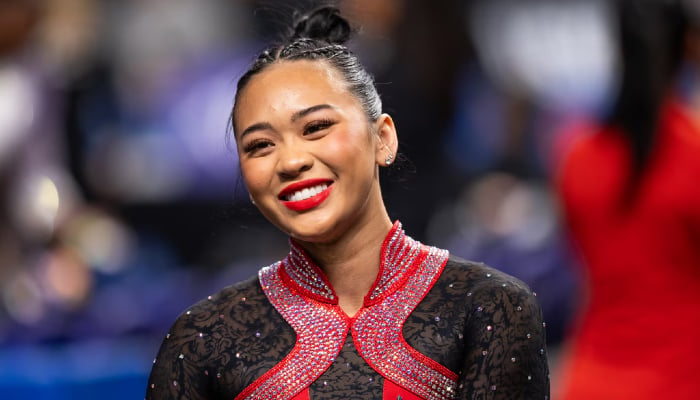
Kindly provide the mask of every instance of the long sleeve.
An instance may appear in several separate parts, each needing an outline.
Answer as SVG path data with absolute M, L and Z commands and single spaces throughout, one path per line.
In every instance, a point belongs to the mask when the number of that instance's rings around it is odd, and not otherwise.
M 534 294 L 522 283 L 502 274 L 493 272 L 473 290 L 474 303 L 469 303 L 470 307 L 465 333 L 466 350 L 459 386 L 461 399 L 497 399 L 512 400 L 549 399 L 549 375 L 545 341 L 545 329 L 541 309 Z

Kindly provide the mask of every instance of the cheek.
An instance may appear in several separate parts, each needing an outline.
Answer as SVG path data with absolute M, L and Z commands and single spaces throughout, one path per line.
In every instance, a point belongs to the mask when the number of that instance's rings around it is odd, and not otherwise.
M 251 194 L 255 194 L 262 191 L 269 181 L 269 173 L 267 172 L 267 168 L 264 163 L 252 161 L 246 161 L 240 163 L 240 168 L 243 181 L 246 187 Z
M 329 160 L 333 160 L 339 167 L 348 166 L 354 168 L 361 168 L 365 165 L 373 168 L 374 160 L 374 154 L 372 144 L 368 137 L 366 132 L 359 132 L 346 131 L 342 135 L 338 135 L 331 141 L 325 143 L 322 150 L 326 155 Z

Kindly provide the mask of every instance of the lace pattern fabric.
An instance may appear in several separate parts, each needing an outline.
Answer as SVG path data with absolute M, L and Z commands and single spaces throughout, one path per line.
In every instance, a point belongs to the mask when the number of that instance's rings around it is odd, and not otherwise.
M 540 308 L 533 293 L 520 281 L 481 264 L 450 257 L 428 292 L 417 303 L 400 328 L 399 340 L 404 340 L 407 347 L 455 374 L 453 398 L 460 399 L 545 399 L 550 395 L 544 327 Z M 147 399 L 233 399 L 275 368 L 293 352 L 297 339 L 294 329 L 270 302 L 256 278 L 227 288 L 193 306 L 178 318 L 163 343 L 153 366 L 146 394 Z M 333 362 L 308 387 L 310 399 L 382 399 L 386 375 L 377 371 L 378 367 L 367 362 L 360 347 L 367 340 L 357 331 L 340 339 Z M 332 298 L 328 298 L 326 306 L 333 307 Z

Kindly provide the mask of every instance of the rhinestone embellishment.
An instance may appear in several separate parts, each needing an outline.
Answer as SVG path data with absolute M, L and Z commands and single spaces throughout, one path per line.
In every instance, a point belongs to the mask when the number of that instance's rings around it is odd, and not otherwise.
M 277 365 L 262 376 L 238 395 L 235 399 L 290 399 L 302 391 L 320 376 L 334 361 L 341 349 L 349 328 L 348 323 L 337 307 L 327 304 L 316 303 L 292 291 L 282 280 L 279 272 L 281 261 L 261 270 L 259 276 L 262 287 L 272 304 L 297 333 L 297 341 L 291 352 Z
M 290 399 L 300 393 L 323 374 L 335 360 L 345 342 L 348 330 L 352 329 L 356 349 L 369 365 L 387 379 L 429 400 L 454 399 L 457 374 L 410 347 L 403 337 L 402 328 L 405 321 L 437 279 L 449 255 L 448 251 L 423 245 L 406 235 L 397 220 L 383 244 L 379 275 L 375 285 L 365 298 L 364 306 L 353 321 L 347 317 L 337 304 L 337 296 L 323 273 L 294 241 L 290 240 L 290 253 L 285 259 L 262 269 L 259 274 L 261 286 L 271 303 L 297 333 L 297 341 L 292 351 L 276 366 L 267 372 L 239 395 L 235 399 Z
M 455 395 L 454 389 L 457 384 L 457 374 L 415 350 L 408 345 L 402 335 L 403 324 L 437 278 L 448 256 L 447 251 L 422 245 L 409 238 L 413 245 L 421 247 L 421 262 L 416 272 L 411 274 L 405 286 L 401 289 L 388 296 L 385 300 L 371 307 L 363 309 L 351 328 L 356 342 L 356 346 L 365 360 L 376 370 L 388 379 L 426 399 L 453 399 Z

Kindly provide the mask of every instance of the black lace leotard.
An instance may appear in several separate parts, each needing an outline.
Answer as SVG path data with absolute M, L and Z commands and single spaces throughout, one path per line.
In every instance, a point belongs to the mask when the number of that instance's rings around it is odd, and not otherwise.
M 534 293 L 522 282 L 487 266 L 449 256 L 446 251 L 423 245 L 406 236 L 397 222 L 384 243 L 379 277 L 358 314 L 350 318 L 341 311 L 332 288 L 321 271 L 292 240 L 290 254 L 283 260 L 261 270 L 259 276 L 226 288 L 191 307 L 179 317 L 164 340 L 153 366 L 146 394 L 147 399 L 389 399 L 548 399 L 549 383 L 544 322 Z

